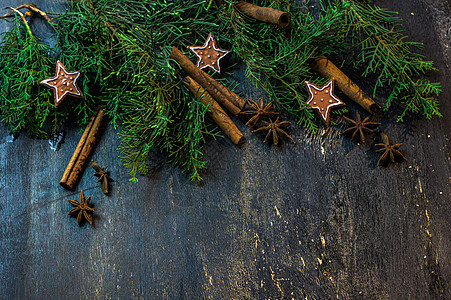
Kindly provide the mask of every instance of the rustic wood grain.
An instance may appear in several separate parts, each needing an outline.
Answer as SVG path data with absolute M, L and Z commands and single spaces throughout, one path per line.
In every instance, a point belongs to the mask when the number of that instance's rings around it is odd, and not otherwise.
M 248 140 L 241 150 L 225 139 L 207 145 L 204 152 L 211 163 L 201 186 L 189 182 L 178 169 L 164 163 L 165 157 L 155 154 L 152 158 L 153 173 L 139 178 L 137 185 L 128 181 L 129 177 L 118 158 L 116 131 L 108 127 L 93 157 L 100 165 L 108 165 L 113 179 L 111 197 L 104 196 L 89 166 L 74 193 L 65 190 L 57 184 L 80 137 L 79 128 L 70 128 L 60 151 L 52 151 L 47 141 L 33 140 L 25 136 L 13 141 L 4 127 L 0 128 L 0 294 L 7 298 L 58 299 L 152 298 L 157 299 L 258 299 L 262 298 L 331 299 L 445 299 L 451 298 L 450 149 L 451 79 L 448 75 L 451 62 L 451 12 L 446 0 L 422 0 L 390 1 L 378 0 L 377 4 L 398 11 L 412 40 L 425 42 L 424 54 L 435 62 L 441 71 L 430 74 L 432 79 L 442 81 L 444 90 L 440 98 L 443 117 L 429 121 L 413 119 L 401 124 L 392 122 L 392 115 L 384 117 L 382 129 L 393 141 L 405 143 L 402 148 L 409 162 L 381 169 L 376 166 L 378 157 L 372 146 L 359 146 L 341 136 L 341 126 L 311 134 L 294 125 L 293 137 L 297 145 L 285 145 L 280 149 L 266 145 L 239 121 L 235 122 Z M 77 226 L 75 220 L 66 215 L 71 206 L 66 199 L 76 199 L 81 188 L 95 206 L 95 226 Z M 239 88 L 246 97 L 257 99 L 263 95 L 238 71 L 236 76 L 242 83 Z M 41 0 L 34 3 L 48 11 L 64 11 L 63 0 Z M 32 26 L 43 38 L 52 38 L 47 24 L 35 19 Z M 20 5 L 21 1 L 0 1 L 0 7 Z M 7 30 L 9 25 L 0 19 L 0 32 Z

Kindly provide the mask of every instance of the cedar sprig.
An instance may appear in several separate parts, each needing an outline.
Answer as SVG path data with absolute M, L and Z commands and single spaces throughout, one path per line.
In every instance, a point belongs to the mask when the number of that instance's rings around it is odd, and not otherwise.
M 56 24 L 51 24 L 58 35 L 59 60 L 69 69 L 83 71 L 83 76 L 80 82 L 85 98 L 81 101 L 72 101 L 61 106 L 61 110 L 76 116 L 75 121 L 80 125 L 88 123 L 91 117 L 95 112 L 99 105 L 104 104 L 103 101 L 106 97 L 110 97 L 110 94 L 106 92 L 107 86 L 106 78 L 113 70 L 110 64 L 111 58 L 112 39 L 111 34 L 107 26 L 99 18 L 93 18 L 89 14 L 90 8 L 85 5 L 81 8 L 81 2 L 75 1 L 70 3 L 69 10 L 65 13 L 60 15 Z M 118 110 L 115 114 L 109 113 L 113 123 L 118 119 Z
M 94 77 L 90 85 L 98 83 L 102 87 L 100 94 L 115 125 L 122 125 L 119 133 L 121 158 L 132 176 L 132 181 L 137 181 L 137 173 L 147 173 L 147 159 L 152 148 L 167 154 L 172 162 L 182 167 L 193 180 L 201 181 L 200 172 L 206 162 L 202 160 L 202 147 L 205 135 L 211 134 L 206 128 L 205 119 L 206 107 L 197 101 L 181 83 L 181 79 L 176 74 L 179 68 L 173 63 L 168 61 L 160 51 L 173 44 L 180 45 L 190 45 L 192 36 L 205 36 L 216 26 L 209 16 L 200 21 L 193 17 L 200 14 L 203 10 L 204 1 L 197 3 L 154 1 L 140 2 L 137 10 L 137 3 L 128 1 L 81 0 L 72 3 L 70 12 L 62 17 L 65 26 L 60 28 L 61 36 L 65 36 L 67 32 L 82 35 L 71 43 L 67 38 L 61 39 L 62 49 L 71 49 L 87 61 L 98 61 L 102 77 Z M 98 43 L 92 35 L 101 37 Z M 78 47 L 71 46 L 78 43 Z
M 18 132 L 34 122 L 28 129 L 40 128 L 48 119 L 60 124 L 72 118 L 81 123 L 87 122 L 98 104 L 106 105 L 111 122 L 120 127 L 121 157 L 135 182 L 138 173 L 147 171 L 146 161 L 152 148 L 167 155 L 173 163 L 180 166 L 195 180 L 200 180 L 200 170 L 206 166 L 202 158 L 202 148 L 206 136 L 211 134 L 205 120 L 206 107 L 197 101 L 182 84 L 184 74 L 173 61 L 167 59 L 171 45 L 182 49 L 203 41 L 209 32 L 217 33 L 221 44 L 235 52 L 246 64 L 246 76 L 267 92 L 278 108 L 288 111 L 298 123 L 313 131 L 318 127 L 318 120 L 306 104 L 307 94 L 303 81 L 307 80 L 319 83 L 325 81 L 312 72 L 308 66 L 311 59 L 323 55 L 333 58 L 345 57 L 341 66 L 363 67 L 363 75 L 377 74 L 376 88 L 387 87 L 394 88 L 385 105 L 386 110 L 396 101 L 406 106 L 400 120 L 407 111 L 422 113 L 428 118 L 439 113 L 435 97 L 440 91 L 440 85 L 422 78 L 425 72 L 433 69 L 432 65 L 410 49 L 418 44 L 407 43 L 398 29 L 399 20 L 391 13 L 369 5 L 367 1 L 323 1 L 317 10 L 311 10 L 311 6 L 284 0 L 261 0 L 253 3 L 286 11 L 292 15 L 292 26 L 283 29 L 250 19 L 237 11 L 231 0 L 172 1 L 162 0 L 132 1 L 128 0 L 81 0 L 68 2 L 69 10 L 60 16 L 54 28 L 58 35 L 59 59 L 70 69 L 85 71 L 83 85 L 84 101 L 68 102 L 56 111 L 52 104 L 50 90 L 37 87 L 37 91 L 23 88 L 19 89 L 20 97 L 10 97 L 8 90 L 36 82 L 35 74 L 23 73 L 26 63 L 36 63 L 32 70 L 46 72 L 45 78 L 53 71 L 52 62 L 43 53 L 47 49 L 29 34 L 24 37 L 25 27 L 16 19 L 17 27 L 5 41 L 1 56 L 9 67 L 1 66 L 0 75 L 9 76 L 2 79 L 3 89 L 0 96 L 4 121 L 11 131 Z M 31 44 L 36 59 L 29 59 L 25 50 Z M 358 58 L 356 62 L 345 55 L 350 51 Z M 18 75 L 20 85 L 12 81 Z M 38 100 L 30 100 L 42 93 Z M 18 53 L 20 60 L 13 60 Z
M 306 80 L 319 82 L 318 76 L 312 72 L 309 66 L 309 61 L 313 58 L 323 54 L 338 53 L 342 51 L 340 47 L 341 43 L 339 38 L 335 34 L 334 23 L 342 16 L 336 9 L 327 9 L 322 6 L 322 13 L 317 16 L 310 12 L 305 7 L 292 5 L 287 1 L 265 1 L 267 5 L 291 13 L 293 17 L 291 29 L 283 29 L 248 18 L 238 11 L 235 6 L 230 5 L 221 18 L 221 28 L 232 36 L 233 49 L 246 63 L 246 75 L 258 86 L 262 88 L 269 94 L 270 100 L 274 100 L 279 108 L 286 110 L 296 119 L 297 123 L 311 130 L 316 130 L 319 124 L 315 116 L 305 103 L 308 98 L 304 82 Z
M 424 60 L 424 56 L 415 52 L 422 49 L 421 43 L 407 41 L 407 37 L 400 28 L 402 20 L 395 13 L 367 3 L 361 3 L 357 1 L 341 0 L 335 2 L 337 9 L 342 12 L 344 17 L 340 19 L 337 25 L 343 32 L 351 47 L 351 62 L 354 68 L 363 66 L 364 70 L 362 75 L 367 76 L 373 74 L 377 77 L 373 92 L 373 98 L 376 94 L 377 90 L 390 87 L 391 91 L 384 105 L 384 110 L 388 110 L 396 101 L 403 106 L 403 112 L 397 117 L 397 121 L 402 121 L 408 111 L 419 114 L 429 119 L 434 116 L 441 116 L 436 98 L 441 91 L 441 84 L 430 81 L 422 77 L 429 71 L 437 70 L 433 67 L 433 62 Z
M 421 114 L 428 119 L 435 115 L 440 116 L 436 97 L 441 91 L 441 84 L 431 82 L 423 78 L 425 73 L 435 69 L 430 61 L 425 61 L 423 56 L 413 50 L 422 48 L 419 43 L 405 41 L 406 37 L 400 29 L 401 19 L 394 13 L 369 4 L 369 1 L 337 0 L 332 2 L 322 1 L 316 11 L 311 11 L 309 6 L 300 4 L 292 5 L 287 1 L 263 1 L 258 5 L 269 6 L 292 13 L 292 29 L 282 29 L 250 19 L 239 13 L 233 5 L 229 5 L 227 11 L 223 16 L 223 29 L 233 36 L 233 50 L 247 63 L 246 75 L 269 94 L 271 100 L 275 100 L 278 106 L 288 111 L 297 119 L 299 124 L 314 130 L 317 126 L 309 109 L 299 111 L 299 107 L 305 108 L 306 95 L 300 83 L 306 80 L 315 81 L 319 80 L 309 70 L 308 63 L 311 59 L 320 55 L 343 58 L 342 67 L 363 68 L 363 76 L 376 74 L 373 97 L 381 87 L 390 87 L 392 91 L 385 102 L 384 109 L 388 110 L 395 101 L 405 108 L 397 120 L 401 122 L 408 111 Z M 347 52 L 353 55 L 346 56 Z
M 51 92 L 47 89 L 39 84 L 41 80 L 51 76 L 51 71 L 52 59 L 47 54 L 50 50 L 49 46 L 40 43 L 38 39 L 32 32 L 24 15 L 20 12 L 14 9 L 15 16 L 12 30 L 2 35 L 3 44 L 0 50 L 0 80 L 1 84 L 0 99 L 0 111 L 3 123 L 13 135 L 17 135 L 24 130 L 33 136 L 43 138 L 48 135 L 44 130 L 44 124 L 47 122 L 53 123 L 54 127 L 61 125 L 68 119 L 58 111 L 53 103 Z

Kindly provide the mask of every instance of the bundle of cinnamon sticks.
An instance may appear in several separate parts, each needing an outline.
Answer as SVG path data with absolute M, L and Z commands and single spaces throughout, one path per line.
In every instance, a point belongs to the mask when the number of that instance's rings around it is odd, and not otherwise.
M 246 101 L 229 89 L 214 79 L 205 72 L 198 68 L 177 48 L 173 47 L 169 57 L 175 60 L 185 72 L 189 75 L 185 80 L 185 84 L 196 97 L 200 97 L 201 102 L 209 106 L 209 113 L 213 119 L 234 144 L 239 145 L 244 142 L 244 136 L 224 111 L 221 106 L 228 110 L 233 116 L 238 116 L 244 106 Z
M 60 185 L 69 190 L 73 190 L 85 168 L 88 162 L 89 157 L 95 146 L 101 136 L 104 123 L 105 113 L 103 109 L 99 108 L 87 126 L 62 177 L 60 181 Z

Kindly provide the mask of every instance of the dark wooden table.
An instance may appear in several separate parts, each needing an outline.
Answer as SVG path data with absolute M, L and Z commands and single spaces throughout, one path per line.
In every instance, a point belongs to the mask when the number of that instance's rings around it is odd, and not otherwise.
M 74 194 L 62 189 L 58 183 L 80 137 L 79 128 L 68 129 L 65 143 L 58 152 L 51 150 L 48 141 L 34 140 L 23 135 L 14 142 L 4 127 L 0 127 L 0 292 L 1 298 L 69 299 L 79 298 L 230 299 L 294 298 L 299 299 L 451 299 L 450 149 L 451 81 L 449 74 L 451 59 L 451 12 L 448 0 L 422 0 L 386 1 L 378 0 L 377 5 L 399 11 L 411 40 L 424 42 L 424 53 L 441 71 L 431 74 L 432 79 L 443 82 L 443 92 L 440 97 L 442 117 L 431 121 L 413 120 L 398 124 L 386 118 L 382 128 L 394 141 L 404 143 L 402 148 L 409 161 L 383 169 L 376 167 L 378 156 L 370 146 L 359 146 L 341 136 L 342 127 L 322 129 L 313 135 L 296 126 L 293 135 L 297 145 L 287 145 L 279 149 L 264 144 L 242 124 L 237 123 L 247 138 L 247 144 L 239 150 L 226 139 L 211 143 L 204 149 L 210 166 L 200 186 L 188 181 L 177 168 L 165 164 L 151 175 L 139 177 L 139 184 L 129 183 L 129 175 L 118 158 L 116 132 L 109 126 L 92 158 L 108 166 L 115 181 L 111 197 L 104 196 L 88 169 Z M 97 217 L 94 226 L 77 227 L 75 220 L 66 215 L 71 206 L 66 199 L 77 199 L 80 188 L 93 197 Z M 64 10 L 63 0 L 42 0 L 34 2 L 46 11 Z M 257 99 L 263 94 L 242 77 L 240 89 L 248 97 Z M 20 5 L 22 0 L 3 1 L 0 7 Z M 0 31 L 5 31 L 10 25 L 0 20 Z M 40 22 L 34 18 L 32 25 L 39 31 Z M 48 38 L 51 34 L 42 30 L 38 33 Z M 161 162 L 163 158 L 155 156 L 153 162 Z

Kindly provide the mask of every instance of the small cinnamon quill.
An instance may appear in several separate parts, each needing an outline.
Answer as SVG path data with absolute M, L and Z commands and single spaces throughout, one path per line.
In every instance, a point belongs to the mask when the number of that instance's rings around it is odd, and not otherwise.
M 273 24 L 278 25 L 282 27 L 287 27 L 290 23 L 290 18 L 288 13 L 274 9 L 266 7 L 261 7 L 244 1 L 240 1 L 234 5 L 240 10 L 240 11 L 253 18 L 264 22 Z
M 347 76 L 337 67 L 329 60 L 323 56 L 316 59 L 309 65 L 315 72 L 324 77 L 330 79 L 335 79 L 335 83 L 338 88 L 352 100 L 370 113 L 374 113 L 382 108 L 376 103 Z
M 80 140 L 68 165 L 60 181 L 60 185 L 69 190 L 73 190 L 86 166 L 89 157 L 101 135 L 102 127 L 105 114 L 104 110 L 99 108 L 87 126 Z
M 197 97 L 201 97 L 200 100 L 203 103 L 209 106 L 209 114 L 215 122 L 221 129 L 229 138 L 235 145 L 241 145 L 244 141 L 244 136 L 239 130 L 230 118 L 216 101 L 212 98 L 210 94 L 206 91 L 194 80 L 188 76 L 184 82 L 191 92 Z

